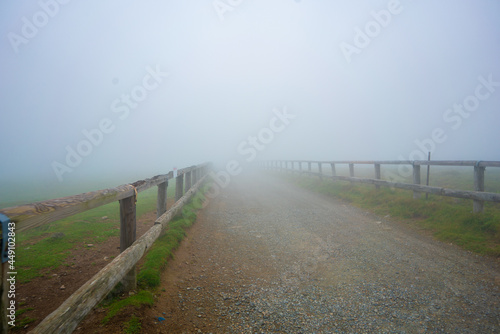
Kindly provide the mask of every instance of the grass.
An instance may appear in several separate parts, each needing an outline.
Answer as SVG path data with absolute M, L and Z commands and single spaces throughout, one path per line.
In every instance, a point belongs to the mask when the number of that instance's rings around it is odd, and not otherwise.
M 130 319 L 125 325 L 124 329 L 124 333 L 129 334 L 139 334 L 141 331 L 142 326 L 141 325 L 140 319 L 134 315 L 130 318 Z
M 154 296 L 150 291 L 144 290 L 137 293 L 124 299 L 113 301 L 108 307 L 108 311 L 106 315 L 102 321 L 103 324 L 107 324 L 110 320 L 126 307 L 132 306 L 138 308 L 144 305 L 152 306 L 154 303 Z
M 203 196 L 201 192 L 198 192 L 187 205 L 183 208 L 182 213 L 172 220 L 168 225 L 167 229 L 162 236 L 160 236 L 146 256 L 145 261 L 138 275 L 138 284 L 143 288 L 154 288 L 160 285 L 160 281 L 161 273 L 168 261 L 172 256 L 174 250 L 177 248 L 184 237 L 187 229 L 193 224 L 196 219 L 196 211 L 201 208 L 195 205 L 195 203 L 200 203 Z M 208 188 L 205 186 L 202 191 Z
M 459 245 L 465 249 L 484 255 L 500 257 L 500 205 L 495 203 L 485 203 L 485 212 L 481 214 L 472 214 L 472 201 L 460 199 L 429 195 L 428 199 L 423 196 L 417 200 L 412 198 L 413 192 L 397 189 L 381 188 L 377 191 L 373 186 L 363 185 L 352 185 L 347 182 L 334 182 L 328 179 L 321 181 L 317 178 L 301 177 L 286 175 L 280 175 L 288 180 L 302 187 L 322 193 L 326 195 L 344 200 L 356 206 L 368 209 L 381 216 L 389 215 L 397 218 L 401 218 L 406 222 L 432 232 L 436 238 Z M 453 181 L 461 185 L 465 182 L 456 174 L 455 181 L 449 179 L 439 180 L 453 186 Z

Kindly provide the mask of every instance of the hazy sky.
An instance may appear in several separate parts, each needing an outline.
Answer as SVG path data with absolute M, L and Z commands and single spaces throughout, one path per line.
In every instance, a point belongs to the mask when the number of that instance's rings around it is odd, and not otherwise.
M 1 155 L 0 180 L 42 179 L 57 186 L 62 182 L 88 179 L 97 173 L 103 177 L 121 175 L 142 178 L 205 161 L 224 163 L 232 159 L 243 162 L 269 158 L 330 160 L 349 159 L 418 159 L 430 149 L 434 159 L 465 159 L 500 160 L 500 2 L 491 0 L 409 1 L 260 0 L 64 1 L 60 0 L 10 1 L 0 3 L 0 65 Z

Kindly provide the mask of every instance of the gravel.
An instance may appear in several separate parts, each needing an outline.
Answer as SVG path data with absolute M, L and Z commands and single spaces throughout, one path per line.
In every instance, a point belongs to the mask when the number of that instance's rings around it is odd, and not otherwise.
M 164 278 L 167 293 L 159 299 L 151 313 L 165 316 L 166 321 L 155 324 L 157 332 L 202 333 L 495 333 L 500 333 L 499 290 L 500 265 L 497 260 L 478 256 L 452 245 L 440 242 L 400 222 L 378 217 L 342 202 L 296 187 L 270 176 L 250 175 L 231 179 L 230 185 L 203 210 Z

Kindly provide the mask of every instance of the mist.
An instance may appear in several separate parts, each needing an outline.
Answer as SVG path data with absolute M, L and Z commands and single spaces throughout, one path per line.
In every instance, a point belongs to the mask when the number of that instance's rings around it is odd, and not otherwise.
M 42 0 L 0 3 L 0 57 L 1 153 L 0 182 L 4 186 L 26 182 L 43 189 L 86 185 L 80 188 L 112 186 L 116 182 L 129 182 L 211 160 L 221 169 L 228 161 L 237 161 L 245 168 L 245 164 L 267 159 L 358 160 L 424 159 L 431 150 L 433 160 L 500 160 L 500 20 L 500 3 L 495 1 L 328 1 L 324 0 L 228 1 L 73 1 Z

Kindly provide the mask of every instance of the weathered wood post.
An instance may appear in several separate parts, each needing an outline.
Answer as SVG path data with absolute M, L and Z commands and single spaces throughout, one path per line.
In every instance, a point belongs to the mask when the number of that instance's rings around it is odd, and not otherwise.
M 308 161 L 308 172 L 311 173 L 311 163 L 312 162 Z
M 159 218 L 162 214 L 166 212 L 167 208 L 167 196 L 168 180 L 165 181 L 165 182 L 158 184 L 157 203 L 157 218 Z
M 125 251 L 129 246 L 133 244 L 136 239 L 136 193 L 135 195 L 119 200 L 120 206 L 120 252 Z M 121 283 L 122 283 L 124 291 L 130 291 L 135 290 L 137 285 L 136 274 L 136 265 L 126 274 Z
M 298 161 L 299 171 L 299 175 L 302 175 L 302 161 Z
M 177 202 L 183 195 L 183 186 L 184 174 L 181 174 L 176 177 L 176 192 L 175 190 L 176 195 L 175 196 Z
M 413 162 L 413 183 L 418 185 L 421 184 L 421 180 L 420 165 L 415 164 L 415 162 Z M 413 192 L 413 198 L 415 199 L 419 199 L 421 194 L 419 191 L 415 190 Z
M 377 164 L 373 165 L 375 166 L 375 177 L 377 180 L 381 179 L 381 171 L 380 164 L 375 163 Z M 381 186 L 377 185 L 375 186 L 378 191 L 380 187 Z
M 349 174 L 351 178 L 354 177 L 354 165 L 353 163 L 349 163 Z M 350 181 L 350 184 L 353 185 L 353 183 L 354 182 Z
M 336 172 L 336 168 L 335 163 L 330 163 L 331 167 L 332 176 L 337 176 Z
M 485 167 L 480 166 L 478 161 L 474 167 L 474 190 L 477 191 L 483 192 L 484 190 L 484 179 Z M 484 210 L 484 201 L 477 200 L 473 200 L 473 213 L 482 213 Z
M 349 163 L 349 173 L 350 177 L 354 177 L 354 165 L 353 163 Z
M 193 176 L 192 183 L 193 185 L 197 183 L 200 178 L 199 173 L 200 169 L 198 168 L 196 168 L 193 172 Z
M 185 188 L 184 193 L 186 193 L 191 187 L 191 180 L 192 174 L 191 176 L 192 171 L 190 169 L 185 175 Z
M 318 163 L 319 176 L 320 180 L 323 180 L 322 171 L 322 164 L 323 163 L 319 162 Z

